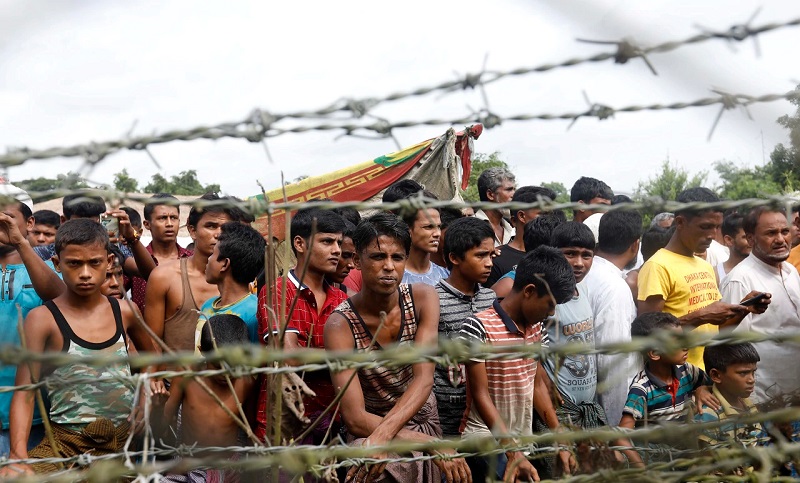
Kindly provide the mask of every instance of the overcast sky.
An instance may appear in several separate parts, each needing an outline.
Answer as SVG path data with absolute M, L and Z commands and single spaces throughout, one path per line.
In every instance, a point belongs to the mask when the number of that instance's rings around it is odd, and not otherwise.
M 454 79 L 455 73 L 478 72 L 487 53 L 489 70 L 505 70 L 607 51 L 609 47 L 576 43 L 576 37 L 611 40 L 629 36 L 646 45 L 697 34 L 697 24 L 720 31 L 748 19 L 758 6 L 764 6 L 754 25 L 800 17 L 800 3 L 795 0 L 672 0 L 432 1 L 374 2 L 173 1 L 169 2 L 3 0 L 0 4 L 0 146 L 43 148 L 120 138 L 137 122 L 134 135 L 239 120 L 256 107 L 275 112 L 323 108 L 340 98 L 377 96 Z M 655 174 L 666 157 L 692 172 L 711 169 L 711 163 L 723 158 L 748 167 L 763 162 L 775 144 L 789 139 L 774 119 L 795 110 L 787 101 L 751 106 L 752 121 L 739 109 L 724 114 L 710 143 L 705 140 L 720 106 L 666 112 L 619 114 L 611 120 L 581 119 L 568 131 L 568 121 L 509 122 L 485 132 L 475 145 L 478 152 L 498 151 L 516 172 L 519 185 L 558 181 L 569 187 L 581 174 L 605 179 L 617 192 L 631 192 L 639 181 Z M 654 77 L 639 58 L 620 66 L 609 61 L 502 80 L 487 87 L 490 109 L 500 115 L 585 112 L 584 89 L 592 100 L 613 106 L 690 101 L 708 96 L 712 87 L 754 95 L 790 91 L 800 80 L 797 53 L 800 29 L 796 26 L 760 36 L 761 57 L 749 40 L 732 46 L 721 39 L 649 57 L 660 75 Z M 227 193 L 243 196 L 259 193 L 256 178 L 268 188 L 279 186 L 280 170 L 288 179 L 327 172 L 396 150 L 393 140 L 366 140 L 329 133 L 288 134 L 268 141 L 275 163 L 269 164 L 261 147 L 242 140 L 176 142 L 151 147 L 162 168 L 161 172 L 143 152 L 125 152 L 109 157 L 90 174 L 93 181 L 108 182 L 124 167 L 144 185 L 157 171 L 166 176 L 196 168 L 202 183 L 219 183 Z M 484 105 L 478 92 L 460 91 L 445 96 L 436 94 L 379 106 L 373 113 L 396 121 L 459 117 Z M 79 168 L 79 159 L 33 161 L 9 171 L 11 181 L 36 176 L 52 176 Z M 396 138 L 405 146 L 443 133 L 448 125 L 396 130 Z

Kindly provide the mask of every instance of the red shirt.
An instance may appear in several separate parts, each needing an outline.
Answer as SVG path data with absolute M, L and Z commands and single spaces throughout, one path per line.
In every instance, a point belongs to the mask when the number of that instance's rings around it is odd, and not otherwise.
M 314 293 L 306 286 L 299 283 L 293 270 L 290 270 L 286 278 L 285 297 L 281 303 L 281 294 L 284 278 L 278 278 L 273 286 L 271 307 L 275 314 L 281 314 L 281 304 L 287 321 L 287 332 L 297 333 L 299 345 L 303 347 L 324 348 L 324 325 L 328 318 L 339 305 L 347 299 L 347 294 L 325 282 L 326 299 L 322 308 L 318 310 Z M 307 415 L 324 410 L 336 396 L 327 370 L 305 374 L 305 383 L 318 395 L 314 398 L 307 398 L 304 402 Z M 259 336 L 263 344 L 267 344 L 268 335 L 280 331 L 280 320 L 272 320 L 266 305 L 266 287 L 262 287 L 258 297 L 258 310 Z M 263 383 L 259 395 L 256 435 L 263 440 L 266 426 L 266 405 L 267 387 Z M 289 315 L 289 309 L 296 294 L 298 294 L 293 312 Z
M 132 277 L 131 294 L 131 299 L 139 308 L 142 314 L 144 313 L 145 304 L 146 282 L 145 280 L 139 277 Z M 193 252 L 182 247 L 176 243 L 178 251 L 178 259 L 190 257 L 193 253 Z M 153 256 L 152 242 L 146 246 L 147 251 Z M 156 266 L 160 262 L 154 257 L 152 257 Z

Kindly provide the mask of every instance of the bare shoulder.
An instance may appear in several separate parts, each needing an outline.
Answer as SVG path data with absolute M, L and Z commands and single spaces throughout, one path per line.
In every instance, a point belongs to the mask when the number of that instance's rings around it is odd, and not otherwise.
M 26 317 L 24 321 L 24 329 L 29 347 L 33 348 L 38 347 L 44 347 L 45 342 L 53 335 L 60 334 L 58 327 L 53 315 L 47 307 L 43 306 L 39 306 L 31 310 Z
M 416 301 L 434 303 L 438 304 L 438 295 L 434 287 L 430 285 L 422 283 L 417 283 L 411 285 L 413 295 Z
M 124 322 L 126 326 L 134 323 L 142 317 L 142 316 L 138 308 L 132 301 L 123 299 L 119 301 L 120 311 Z
M 334 312 L 327 320 L 324 326 L 324 334 L 325 348 L 331 350 L 341 350 L 352 349 L 355 344 L 349 327 L 349 323 L 345 317 L 340 313 Z
M 181 276 L 180 260 L 171 260 L 158 265 L 153 271 L 152 271 L 148 280 L 148 287 L 151 284 L 163 285 L 168 286 Z

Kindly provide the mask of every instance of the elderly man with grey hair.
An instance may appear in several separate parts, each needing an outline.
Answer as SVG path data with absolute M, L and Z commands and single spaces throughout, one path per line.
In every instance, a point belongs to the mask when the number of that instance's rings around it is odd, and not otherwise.
M 478 178 L 477 186 L 481 202 L 503 203 L 510 202 L 515 192 L 515 175 L 505 168 L 495 167 L 483 171 Z M 495 247 L 509 243 L 514 236 L 515 230 L 507 219 L 509 210 L 493 209 L 482 209 L 475 212 L 475 217 L 489 221 L 493 229 Z
M 654 216 L 651 222 L 650 227 L 660 226 L 660 227 L 668 229 L 672 226 L 675 217 L 674 213 L 668 212 L 662 212 Z

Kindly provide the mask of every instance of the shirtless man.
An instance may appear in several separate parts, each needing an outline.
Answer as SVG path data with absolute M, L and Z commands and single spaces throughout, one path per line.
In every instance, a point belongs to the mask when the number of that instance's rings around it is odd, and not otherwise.
M 145 302 L 145 321 L 157 336 L 163 340 L 170 349 L 177 351 L 195 351 L 195 333 L 199 309 L 208 299 L 219 296 L 219 291 L 216 285 L 207 283 L 205 276 L 206 265 L 221 232 L 221 226 L 228 221 L 234 221 L 229 208 L 219 205 L 201 207 L 193 207 L 188 215 L 187 228 L 194 242 L 194 254 L 190 257 L 163 263 L 152 272 L 147 284 Z M 213 201 L 221 199 L 216 194 L 208 193 L 199 198 L 203 202 Z

